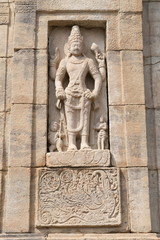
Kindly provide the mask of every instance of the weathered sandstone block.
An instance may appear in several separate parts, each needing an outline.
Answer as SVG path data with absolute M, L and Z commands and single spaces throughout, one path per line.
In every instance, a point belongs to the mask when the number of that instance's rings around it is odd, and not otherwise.
M 119 44 L 119 31 L 118 26 L 119 22 L 119 18 L 117 14 L 113 14 L 113 15 L 108 16 L 107 21 L 106 31 L 107 33 L 106 46 L 106 50 L 118 50 L 120 49 Z
M 129 204 L 130 214 L 131 228 L 131 232 L 150 232 L 151 230 L 150 206 L 149 203 L 149 190 L 148 173 L 148 169 L 146 168 L 129 168 L 128 170 L 128 174 L 129 194 Z
M 122 70 L 121 61 L 121 55 L 119 51 L 108 51 L 107 54 L 108 73 L 108 89 L 109 105 L 118 105 L 122 103 L 123 101 L 123 88 L 121 70 Z
M 0 113 L 0 169 L 1 171 L 3 167 L 4 155 L 4 137 L 5 123 L 5 115 L 4 113 Z
M 4 225 L 4 231 L 7 232 L 13 232 L 11 233 L 17 232 L 21 233 L 24 232 L 28 232 L 29 230 L 29 226 L 30 216 L 29 212 L 30 208 L 30 169 L 20 167 L 22 168 L 10 168 L 8 171 L 7 181 L 6 198 L 5 208 Z
M 16 52 L 15 51 L 13 62 L 14 63 L 13 70 L 12 89 L 12 102 L 15 103 L 33 103 L 33 94 L 34 74 L 34 50 L 28 49 L 30 50 L 20 50 Z
M 122 51 L 121 54 L 121 58 L 122 70 L 121 75 L 122 73 L 123 94 L 123 98 L 124 104 L 143 104 L 145 103 L 144 96 L 144 86 L 143 67 L 143 57 L 142 52 L 138 51 Z
M 33 137 L 32 150 L 33 157 L 32 166 L 37 166 L 37 167 L 46 165 L 45 164 L 45 157 L 47 150 L 47 137 L 46 139 L 47 133 L 47 106 L 45 105 L 34 105 L 33 110 Z
M 120 11 L 123 12 L 141 12 L 142 10 L 142 0 L 120 0 Z
M 65 2 L 61 0 L 55 0 L 57 1 L 51 0 L 44 1 L 42 0 L 37 0 L 37 9 L 39 10 L 50 11 L 54 11 L 58 10 L 65 11 L 72 9 L 73 10 L 77 10 L 77 8 L 80 12 L 82 10 L 89 11 L 104 10 L 105 8 L 105 11 L 114 10 L 118 10 L 119 8 L 119 1 L 117 0 L 108 1 L 104 0 L 99 0 L 95 2 L 94 2 L 90 0 L 86 2 L 85 0 L 81 0 L 81 1 L 75 3 L 74 0 L 66 0 Z
M 157 164 L 157 168 L 160 169 L 160 109 L 156 109 L 155 112 L 155 131 L 156 145 L 156 149 L 155 147 L 156 151 L 156 156 Z
M 146 118 L 145 113 L 145 109 L 143 105 L 129 105 L 125 106 L 109 106 L 110 115 L 109 113 L 110 119 L 110 142 L 111 146 L 112 162 L 113 166 L 122 166 L 120 167 L 127 166 L 147 166 L 148 163 L 146 141 L 146 128 L 144 124 L 145 118 Z
M 110 131 L 110 149 L 111 153 L 112 161 L 113 166 L 121 167 L 125 167 L 127 165 L 125 151 L 126 146 L 125 137 L 125 110 L 124 106 L 110 106 L 109 109 L 109 113 Z
M 156 118 L 155 109 L 147 109 L 146 114 L 146 125 L 147 141 L 147 145 L 148 161 L 148 165 L 149 169 L 156 169 L 157 167 L 157 163 L 156 150 L 155 145 L 156 147 L 156 139 L 155 134 L 156 130 L 155 119 Z
M 160 73 L 159 75 L 160 69 L 160 57 L 155 57 L 151 58 L 151 66 L 152 72 L 150 76 L 151 78 L 152 84 L 152 88 L 153 100 L 154 106 L 155 108 L 159 108 L 160 106 L 160 99 L 159 95 L 160 89 Z
M 6 25 L 0 25 L 0 36 L 3 36 L 1 37 L 0 48 L 0 57 L 6 57 L 7 53 L 7 39 L 8 35 L 7 30 L 8 32 L 8 26 Z
M 144 104 L 144 89 L 143 66 L 143 59 L 142 52 L 138 51 L 109 51 L 107 54 L 108 72 L 108 76 L 109 98 L 109 105 L 132 104 Z
M 149 185 L 150 189 L 149 191 L 150 203 L 151 217 L 151 221 L 152 231 L 154 232 L 158 232 L 159 230 L 159 222 L 160 224 L 159 217 L 159 209 L 158 211 L 159 205 L 159 197 L 158 180 L 158 171 L 156 170 L 149 170 Z
M 6 88 L 5 90 L 6 84 L 6 62 L 7 62 L 6 58 L 0 58 L 0 91 L 1 89 L 0 98 L 0 112 L 3 111 L 4 111 L 5 107 L 5 94 Z
M 150 25 L 148 17 L 148 6 L 149 6 L 148 2 L 143 2 L 143 26 L 142 24 L 143 30 L 143 53 L 144 57 L 149 57 L 150 55 Z
M 142 104 L 142 106 L 131 106 L 127 105 L 125 109 L 126 123 L 126 147 L 127 165 L 131 167 L 132 166 L 146 166 L 148 165 L 147 148 L 146 129 L 146 125 L 145 127 L 144 123 L 146 119 L 145 108 Z
M 17 1 L 15 8 L 15 28 L 14 43 L 14 47 L 15 49 L 28 48 L 35 48 L 35 36 L 36 18 L 36 1 L 25 1 L 27 2 L 21 1 Z
M 145 91 L 145 99 L 146 105 L 148 108 L 152 108 L 154 104 L 153 105 L 153 100 L 152 85 L 152 79 L 151 77 L 152 73 L 151 58 L 147 57 L 145 58 L 144 59 L 144 73 L 145 85 L 144 83 Z
M 35 56 L 36 61 L 35 66 L 35 71 L 36 77 L 35 82 L 36 80 L 35 89 L 35 103 L 38 104 L 47 104 L 48 98 L 47 99 L 48 91 L 48 58 L 47 51 L 45 50 L 37 50 Z
M 142 19 L 141 14 L 125 13 L 120 13 L 119 22 L 120 45 L 120 49 L 141 50 L 142 50 L 143 46 L 142 39 Z
M 11 128 L 10 145 L 10 149 L 9 166 L 16 167 L 24 166 L 27 167 L 31 166 L 31 150 L 32 138 L 31 140 L 32 134 L 32 105 L 22 104 L 16 104 L 12 106 L 11 115 Z

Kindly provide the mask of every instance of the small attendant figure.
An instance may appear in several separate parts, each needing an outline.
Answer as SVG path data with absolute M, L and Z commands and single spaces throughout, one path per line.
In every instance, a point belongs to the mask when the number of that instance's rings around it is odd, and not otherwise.
M 100 117 L 100 121 L 95 128 L 96 131 L 97 129 L 98 133 L 98 137 L 97 141 L 98 149 L 104 150 L 105 146 L 105 140 L 107 136 L 106 132 L 107 128 L 107 123 L 105 122 L 103 117 Z
M 62 152 L 63 148 L 63 140 L 64 134 L 62 130 L 60 124 L 61 126 L 61 122 L 59 125 L 57 122 L 53 122 L 53 120 L 50 125 L 49 133 L 48 137 L 50 145 L 49 150 L 51 152 L 53 152 L 57 150 L 58 152 Z

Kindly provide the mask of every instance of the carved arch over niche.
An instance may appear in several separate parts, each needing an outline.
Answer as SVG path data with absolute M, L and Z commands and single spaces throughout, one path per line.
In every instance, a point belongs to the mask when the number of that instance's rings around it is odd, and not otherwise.
M 106 34 L 104 26 L 98 27 L 98 28 L 91 25 L 90 29 L 85 26 L 80 27 L 80 33 L 83 37 L 83 55 L 87 58 L 92 60 L 93 64 L 92 68 L 96 67 L 97 71 L 101 76 L 102 81 L 102 85 L 98 97 L 93 101 L 91 101 L 91 106 L 89 124 L 89 137 L 88 142 L 91 149 L 108 149 L 108 108 L 107 101 L 108 103 L 107 94 L 107 78 L 105 57 L 106 49 Z M 49 65 L 49 117 L 48 121 L 49 127 L 48 134 L 49 132 L 49 147 L 50 151 L 66 151 L 68 148 L 68 130 L 65 107 L 65 101 L 57 101 L 56 95 L 55 82 L 56 76 L 56 72 L 62 59 L 67 58 L 69 62 L 71 60 L 68 58 L 69 52 L 67 42 L 71 31 L 71 27 L 75 24 L 72 23 L 67 26 L 54 26 L 50 27 L 49 36 L 49 56 L 50 60 Z M 96 78 L 94 83 L 94 78 L 92 71 L 88 71 L 87 75 L 85 79 L 86 87 L 92 92 L 94 89 L 95 84 L 98 80 Z M 81 130 L 76 135 L 76 146 L 79 150 L 81 147 L 80 143 L 82 138 Z M 63 86 L 65 92 L 68 85 L 69 79 L 67 72 L 64 77 Z M 81 116 L 81 117 L 76 114 L 78 118 L 77 119 L 75 115 L 75 121 L 78 124 L 72 125 L 76 127 L 81 125 L 81 119 L 86 117 Z M 82 72 L 82 70 L 77 70 L 84 67 L 79 64 L 76 71 L 78 72 Z M 96 59 L 96 56 L 97 57 L 102 60 L 100 64 Z M 58 108 L 57 104 L 62 105 Z M 56 146 L 58 141 L 58 147 Z M 74 68 L 75 65 L 71 66 Z M 79 102 L 78 105 L 79 108 Z

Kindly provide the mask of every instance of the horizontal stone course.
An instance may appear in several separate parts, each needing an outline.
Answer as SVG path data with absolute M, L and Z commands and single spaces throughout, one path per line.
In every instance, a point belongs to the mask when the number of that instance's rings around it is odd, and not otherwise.
M 0 239 L 13 240 L 156 240 L 160 239 L 160 236 L 157 234 L 149 233 L 151 234 L 130 234 L 126 233 L 108 234 L 74 234 L 72 233 L 68 234 L 63 233 L 59 234 L 55 233 L 56 234 L 49 234 L 44 236 L 43 234 L 0 234 Z
M 37 10 L 50 11 L 58 11 L 56 10 L 65 11 L 73 9 L 72 10 L 76 10 L 80 11 L 81 10 L 90 11 L 88 12 L 97 10 L 102 11 L 100 10 L 106 11 L 115 10 L 119 10 L 119 1 L 117 0 L 108 1 L 104 0 L 99 0 L 95 1 L 89 0 L 87 2 L 84 0 L 78 1 L 75 5 L 75 1 L 73 0 L 65 0 L 67 1 L 59 0 L 47 0 L 45 1 L 41 0 L 37 0 Z
M 5 240 L 5 239 L 8 240 L 46 240 L 46 239 L 45 235 L 41 234 L 43 235 L 39 234 L 31 234 L 33 233 L 28 234 L 24 234 L 18 233 L 20 234 L 16 233 L 18 234 L 0 234 L 0 239 Z
M 84 234 L 86 235 L 78 234 L 49 234 L 47 240 L 155 240 L 160 238 L 160 236 L 157 234 L 134 234 L 120 233 L 118 234 Z

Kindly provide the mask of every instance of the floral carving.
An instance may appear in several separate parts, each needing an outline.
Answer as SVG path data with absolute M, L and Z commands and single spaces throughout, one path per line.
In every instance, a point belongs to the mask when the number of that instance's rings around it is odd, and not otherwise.
M 40 171 L 39 186 L 39 226 L 85 226 L 112 225 L 117 225 L 121 223 L 120 216 L 120 200 L 119 177 L 119 173 L 118 169 L 114 168 L 108 168 L 104 169 L 76 169 L 42 170 Z

